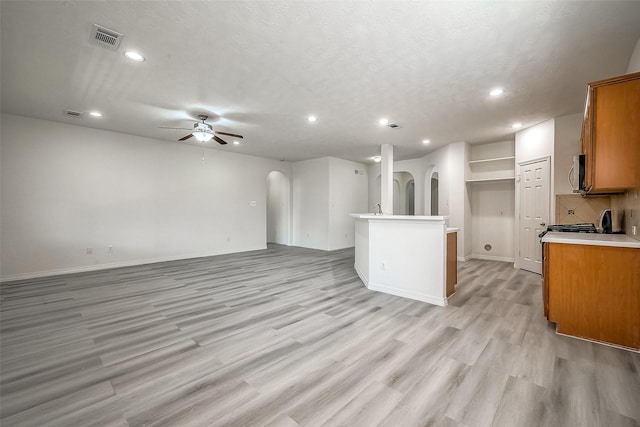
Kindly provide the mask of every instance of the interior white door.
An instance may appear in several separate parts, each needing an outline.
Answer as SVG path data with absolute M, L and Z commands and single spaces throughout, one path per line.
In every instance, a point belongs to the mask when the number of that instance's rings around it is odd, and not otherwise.
M 542 250 L 540 240 L 538 236 L 546 227 L 549 220 L 550 191 L 549 178 L 549 158 L 532 162 L 520 163 L 520 205 L 519 228 L 519 268 L 541 274 L 542 270 Z

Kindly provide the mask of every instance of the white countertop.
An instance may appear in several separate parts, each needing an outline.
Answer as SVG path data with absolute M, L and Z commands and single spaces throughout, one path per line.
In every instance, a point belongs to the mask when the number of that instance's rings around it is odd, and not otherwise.
M 446 233 L 450 233 L 457 232 L 461 229 L 459 228 L 447 228 L 446 231 Z
M 350 216 L 357 219 L 380 220 L 399 220 L 422 221 L 438 221 L 442 222 L 447 220 L 449 216 L 428 216 L 406 215 L 392 215 L 382 214 L 364 213 L 362 214 L 350 214 Z
M 554 232 L 548 232 L 542 239 L 542 243 L 554 243 L 575 244 L 599 246 L 628 247 L 626 248 L 640 248 L 640 241 L 632 238 L 624 234 L 610 234 L 588 233 Z

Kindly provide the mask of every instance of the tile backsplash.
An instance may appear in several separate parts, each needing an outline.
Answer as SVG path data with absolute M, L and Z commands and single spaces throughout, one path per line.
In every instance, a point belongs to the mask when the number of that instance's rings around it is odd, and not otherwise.
M 610 196 L 597 196 L 583 197 L 578 194 L 556 195 L 556 224 L 592 223 L 598 225 L 600 215 L 603 210 L 611 207 L 611 200 Z
M 624 226 L 625 234 L 635 239 L 640 240 L 640 186 L 638 188 L 627 190 L 624 194 L 612 197 L 612 207 L 623 208 L 625 213 Z M 632 230 L 633 225 L 636 229 L 636 235 L 633 235 Z
M 614 216 L 614 226 L 617 221 L 622 221 L 625 234 L 640 241 L 640 188 L 628 190 L 622 194 L 583 197 L 577 194 L 556 195 L 556 224 L 588 223 L 592 223 L 598 226 L 600 215 L 603 209 L 611 208 Z M 636 226 L 636 235 L 632 235 L 632 226 Z

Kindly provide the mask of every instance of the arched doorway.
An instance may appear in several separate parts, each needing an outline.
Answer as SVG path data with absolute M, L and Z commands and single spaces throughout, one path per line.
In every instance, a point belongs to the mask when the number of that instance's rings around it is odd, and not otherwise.
M 267 231 L 266 242 L 286 245 L 290 245 L 290 187 L 289 178 L 283 173 L 279 171 L 271 171 L 267 177 L 267 211 L 266 215 L 267 223 Z
M 439 176 L 437 168 L 435 165 L 430 165 L 426 170 L 424 178 L 424 193 L 423 197 L 424 211 L 425 215 L 437 216 L 441 214 L 441 210 L 439 204 L 439 199 L 440 187 Z
M 434 172 L 431 176 L 430 182 L 431 194 L 431 216 L 435 216 L 439 215 L 439 186 L 438 173 Z
M 406 190 L 406 195 L 407 195 L 406 199 L 407 207 L 406 206 L 407 215 L 415 215 L 415 183 L 413 179 L 407 183 Z
M 404 171 L 400 171 L 393 174 L 394 180 L 394 214 L 399 215 L 415 215 L 415 188 L 411 183 L 415 182 L 413 176 L 410 172 Z

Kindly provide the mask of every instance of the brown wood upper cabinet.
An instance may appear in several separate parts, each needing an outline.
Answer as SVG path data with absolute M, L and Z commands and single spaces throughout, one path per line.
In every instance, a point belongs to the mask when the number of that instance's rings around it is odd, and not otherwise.
M 620 192 L 626 189 L 640 187 L 640 127 L 640 72 L 595 82 L 588 84 L 587 97 L 582 132 L 582 153 L 586 155 L 585 162 L 585 185 L 587 193 L 603 193 Z

